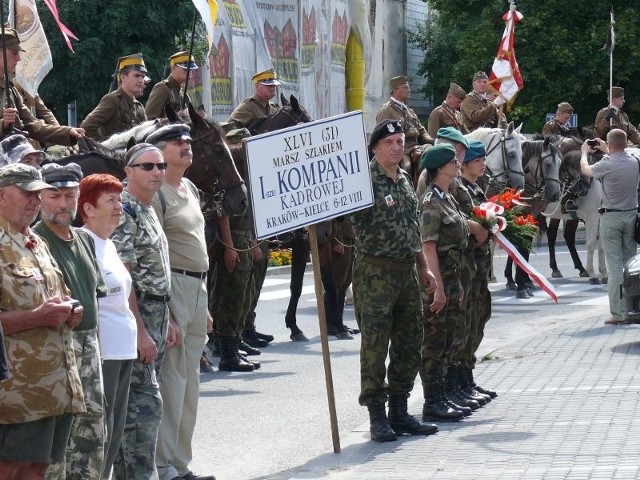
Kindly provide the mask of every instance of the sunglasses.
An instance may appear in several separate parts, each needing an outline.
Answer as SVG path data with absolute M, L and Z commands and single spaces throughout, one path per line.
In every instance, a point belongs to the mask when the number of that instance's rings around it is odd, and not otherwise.
M 144 171 L 151 171 L 156 167 L 161 171 L 165 170 L 167 167 L 167 163 L 163 162 L 159 163 L 147 162 L 143 163 L 136 164 L 130 165 L 128 166 L 130 167 L 139 167 Z

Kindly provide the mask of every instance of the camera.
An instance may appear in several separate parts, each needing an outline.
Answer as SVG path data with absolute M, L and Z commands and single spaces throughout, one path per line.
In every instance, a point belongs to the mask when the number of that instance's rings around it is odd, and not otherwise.
M 73 313 L 75 310 L 75 309 L 81 306 L 80 301 L 76 300 L 70 300 L 71 310 Z
M 597 139 L 589 139 L 585 142 L 591 147 L 597 147 L 599 144 Z

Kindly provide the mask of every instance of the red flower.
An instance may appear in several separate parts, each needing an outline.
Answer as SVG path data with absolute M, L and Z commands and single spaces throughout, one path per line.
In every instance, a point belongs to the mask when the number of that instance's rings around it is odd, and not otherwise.
M 25 247 L 30 250 L 33 251 L 36 249 L 37 245 L 37 241 L 35 237 L 31 236 L 28 236 L 25 245 Z

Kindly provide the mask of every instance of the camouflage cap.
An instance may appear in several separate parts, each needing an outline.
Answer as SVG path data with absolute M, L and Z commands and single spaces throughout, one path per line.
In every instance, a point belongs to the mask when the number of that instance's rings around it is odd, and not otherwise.
M 369 143 L 369 148 L 372 149 L 382 139 L 391 135 L 400 133 L 404 133 L 401 123 L 397 120 L 384 120 L 377 125 L 372 132 Z
M 478 140 L 473 140 L 469 142 L 469 146 L 465 153 L 465 156 L 462 163 L 466 163 L 476 159 L 486 157 L 486 150 L 485 146 L 483 142 Z
M 45 159 L 45 155 L 44 151 L 35 149 L 24 135 L 18 134 L 14 134 L 3 139 L 0 143 L 0 149 L 1 153 L 0 160 L 0 165 L 6 165 L 19 162 L 24 159 L 25 156 L 31 154 L 36 154 L 39 164 Z
M 41 169 L 43 180 L 50 185 L 59 188 L 70 188 L 79 186 L 80 182 L 84 176 L 79 165 L 75 163 L 68 163 L 67 165 L 63 165 L 56 163 L 49 163 Z
M 457 84 L 452 82 L 450 85 L 449 89 L 448 94 L 460 100 L 464 100 L 466 96 L 466 92 Z
M 5 30 L 4 37 L 0 34 L 0 49 L 4 43 L 7 49 L 15 51 L 26 51 L 20 44 L 20 40 L 18 34 L 16 30 L 12 28 L 5 27 L 4 32 Z
M 40 171 L 31 166 L 20 163 L 15 163 L 0 168 L 0 187 L 15 185 L 23 190 L 33 192 L 48 189 L 58 190 L 57 188 L 44 182 Z
M 558 104 L 557 109 L 558 112 L 563 113 L 573 114 L 574 110 L 572 106 L 567 102 L 562 102 Z
M 391 78 L 389 82 L 389 86 L 391 90 L 392 91 L 401 86 L 409 83 L 408 81 L 408 77 L 406 76 L 397 76 L 392 78 Z
M 624 96 L 624 88 L 616 86 L 611 88 L 610 93 L 612 98 L 623 98 Z
M 479 71 L 475 73 L 473 77 L 473 81 L 484 79 L 488 80 L 489 78 L 485 72 L 483 71 Z
M 455 148 L 449 144 L 439 144 L 433 146 L 422 153 L 420 160 L 420 166 L 429 170 L 434 170 L 444 165 L 454 159 L 456 155 Z
M 469 148 L 469 144 L 468 141 L 460 131 L 453 127 L 442 127 L 437 132 L 436 138 L 445 138 L 456 142 L 462 144 L 465 148 Z
M 154 145 L 162 141 L 175 140 L 191 141 L 193 139 L 190 135 L 190 126 L 183 124 L 173 124 L 164 126 L 152 133 L 146 138 L 146 142 Z

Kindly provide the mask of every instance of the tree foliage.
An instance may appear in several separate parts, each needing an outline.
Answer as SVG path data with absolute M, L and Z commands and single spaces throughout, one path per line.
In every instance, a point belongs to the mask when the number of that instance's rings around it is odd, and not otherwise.
M 613 83 L 625 88 L 626 110 L 632 121 L 640 122 L 640 85 L 634 81 L 640 74 L 640 46 L 637 41 L 640 31 L 640 4 L 619 0 L 600 2 L 581 0 L 562 2 L 555 0 L 518 0 L 515 5 L 525 18 L 516 26 L 515 41 L 516 55 L 524 81 L 524 89 L 517 97 L 513 108 L 508 114 L 508 118 L 524 122 L 526 131 L 541 131 L 546 112 L 554 112 L 559 101 L 568 101 L 575 109 L 581 126 L 591 126 L 598 110 L 607 104 L 607 91 L 609 87 L 609 57 L 603 50 L 610 19 L 610 11 L 613 6 L 615 17 L 616 45 L 613 58 Z M 435 106 L 444 99 L 450 82 L 455 82 L 470 91 L 473 73 L 479 70 L 490 71 L 504 27 L 502 16 L 509 8 L 508 2 L 487 2 L 483 0 L 427 0 L 434 13 L 431 20 L 410 34 L 410 40 L 426 53 L 418 71 L 428 79 L 425 94 L 433 98 Z
M 51 14 L 43 2 L 37 2 L 39 15 L 48 39 L 52 54 L 54 67 L 41 84 L 39 94 L 62 123 L 67 123 L 67 104 L 76 99 L 79 122 L 96 106 L 102 96 L 106 94 L 119 57 L 139 52 L 143 54 L 152 84 L 164 78 L 168 57 L 180 49 L 188 50 L 194 13 L 193 3 L 189 0 L 67 0 L 58 3 L 60 18 L 80 40 L 72 42 L 75 52 L 69 51 Z M 151 89 L 150 85 L 145 92 L 147 96 Z

